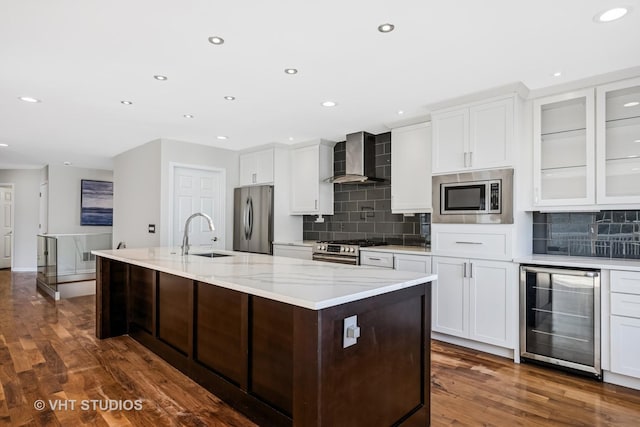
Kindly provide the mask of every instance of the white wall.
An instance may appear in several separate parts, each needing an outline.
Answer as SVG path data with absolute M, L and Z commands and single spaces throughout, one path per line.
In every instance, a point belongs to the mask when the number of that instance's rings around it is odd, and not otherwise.
M 114 187 L 114 210 L 113 239 L 114 249 L 119 242 L 125 242 L 128 248 L 141 247 L 155 247 L 160 246 L 160 234 L 148 234 L 148 224 L 156 224 L 156 230 L 160 228 L 161 220 L 160 214 L 161 184 L 161 140 L 155 140 L 118 155 L 114 159 L 114 169 L 113 173 Z
M 169 245 L 171 233 L 170 214 L 171 202 L 170 198 L 172 185 L 170 181 L 170 168 L 172 163 L 196 167 L 225 169 L 226 192 L 225 197 L 225 249 L 231 249 L 233 245 L 233 189 L 238 186 L 239 178 L 239 156 L 238 152 L 219 148 L 167 139 L 162 139 L 161 180 L 161 192 L 160 196 L 161 212 L 161 227 L 157 228 L 161 233 L 161 245 L 165 246 Z M 214 218 L 214 224 L 216 224 L 216 218 Z
M 35 271 L 37 266 L 37 241 L 39 214 L 39 188 L 41 177 L 41 169 L 25 169 L 23 170 L 0 170 L 0 183 L 7 184 L 14 183 L 14 248 L 12 264 L 15 271 Z
M 112 232 L 112 226 L 80 226 L 81 180 L 85 179 L 107 181 L 113 181 L 113 172 L 108 170 L 87 169 L 68 166 L 48 165 L 49 198 L 48 219 L 48 234 L 77 233 L 91 233 Z

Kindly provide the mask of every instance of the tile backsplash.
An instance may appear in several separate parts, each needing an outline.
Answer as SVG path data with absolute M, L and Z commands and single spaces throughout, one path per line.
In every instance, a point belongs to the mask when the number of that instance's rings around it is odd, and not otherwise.
M 386 182 L 371 184 L 334 184 L 334 215 L 324 217 L 324 223 L 317 223 L 315 215 L 305 215 L 303 222 L 303 239 L 308 240 L 328 240 L 361 239 L 384 241 L 390 244 L 422 246 L 430 242 L 430 214 L 418 214 L 411 216 L 391 213 L 391 133 L 384 133 L 376 136 L 376 177 L 384 178 Z M 339 142 L 334 149 L 334 173 L 337 175 L 345 173 L 345 142 Z
M 533 252 L 537 254 L 545 254 L 633 259 L 640 259 L 640 211 L 633 210 L 629 211 L 613 211 L 566 213 L 545 213 L 533 212 Z

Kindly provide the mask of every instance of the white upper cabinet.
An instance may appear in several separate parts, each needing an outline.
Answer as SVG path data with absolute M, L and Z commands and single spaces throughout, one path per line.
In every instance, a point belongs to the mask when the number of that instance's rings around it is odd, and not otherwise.
M 513 166 L 512 151 L 514 140 L 514 114 L 515 96 L 481 103 L 472 104 L 455 109 L 432 113 L 433 139 L 433 148 L 432 171 L 436 174 L 457 172 L 462 171 Z
M 420 213 L 432 211 L 431 170 L 431 123 L 422 123 L 415 125 L 392 129 L 391 134 L 391 209 L 393 213 Z
M 330 215 L 334 214 L 333 189 L 333 184 L 324 180 L 333 176 L 333 147 L 335 143 L 322 140 L 316 143 L 292 149 L 291 154 L 291 214 L 301 215 L 303 214 Z
M 467 169 L 469 140 L 469 110 L 465 108 L 463 109 L 441 113 L 435 113 L 432 115 L 433 137 L 433 148 L 432 169 L 433 173 L 441 173 Z
M 598 204 L 640 204 L 640 79 L 634 79 L 597 87 L 597 94 L 597 171 L 598 175 L 597 200 Z
M 534 108 L 533 172 L 534 188 L 533 202 L 534 208 L 554 207 L 565 208 L 614 209 L 637 209 L 640 205 L 640 117 L 640 79 L 636 78 L 574 92 L 535 100 L 533 104 Z
M 591 205 L 595 203 L 594 104 L 594 93 L 593 88 L 566 94 L 538 99 L 533 102 L 534 114 L 533 125 L 534 133 L 533 148 L 534 207 Z
M 240 154 L 240 185 L 243 186 L 265 184 L 271 184 L 274 180 L 274 151 L 273 147 L 268 149 Z

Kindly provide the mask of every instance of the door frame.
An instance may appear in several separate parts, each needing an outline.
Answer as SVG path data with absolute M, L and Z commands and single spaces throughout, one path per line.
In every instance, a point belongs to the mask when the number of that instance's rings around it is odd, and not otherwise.
M 178 168 L 192 169 L 197 171 L 216 172 L 221 173 L 221 195 L 220 200 L 222 204 L 222 211 L 224 213 L 221 227 L 216 222 L 214 218 L 214 225 L 220 230 L 225 250 L 227 246 L 226 241 L 226 228 L 226 210 L 227 206 L 226 193 L 226 169 L 224 168 L 201 165 L 175 162 L 169 162 L 169 181 L 168 183 L 169 195 L 167 203 L 167 226 L 163 228 L 167 234 L 166 239 L 160 239 L 168 242 L 166 246 L 173 247 L 178 245 L 182 242 L 173 242 L 173 233 L 174 206 L 175 170 Z
M 8 183 L 0 182 L 0 187 L 10 188 L 12 193 L 11 214 L 13 224 L 12 225 L 12 235 L 10 251 L 11 251 L 11 262 L 10 269 L 13 271 L 15 259 L 15 246 L 16 236 L 15 207 L 16 209 L 15 196 L 16 192 L 14 183 Z

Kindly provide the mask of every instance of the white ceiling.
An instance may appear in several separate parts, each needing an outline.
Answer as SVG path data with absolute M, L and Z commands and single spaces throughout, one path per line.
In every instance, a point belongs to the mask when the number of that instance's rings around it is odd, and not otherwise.
M 0 142 L 10 146 L 0 149 L 0 168 L 23 168 L 71 161 L 76 166 L 110 168 L 112 156 L 157 138 L 169 138 L 238 150 L 271 142 L 292 143 L 318 138 L 342 141 L 346 133 L 362 130 L 377 133 L 388 130 L 384 125 L 402 118 L 396 112 L 403 109 L 405 117 L 425 115 L 429 104 L 517 81 L 535 89 L 640 65 L 640 0 L 416 0 L 288 0 L 256 1 L 172 0 L 0 0 Z M 620 4 L 631 5 L 634 10 L 620 21 L 598 25 L 591 20 L 596 13 Z M 397 29 L 385 35 L 377 31 L 377 26 L 390 21 Z M 208 36 L 223 36 L 226 44 L 218 46 L 208 43 Z M 43 100 L 33 105 L 18 100 L 23 95 Z M 327 108 L 320 105 L 325 100 L 337 101 L 338 107 Z M 284 68 L 298 68 L 298 75 L 286 75 Z M 153 79 L 156 74 L 168 76 L 167 82 Z M 560 79 L 550 76 L 556 70 L 563 70 Z M 236 101 L 223 100 L 226 95 L 236 96 Z M 131 100 L 134 105 L 121 105 L 121 100 Z M 229 136 L 225 142 L 215 138 L 219 135 Z

